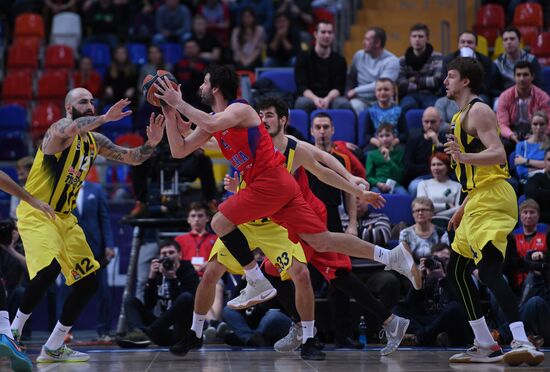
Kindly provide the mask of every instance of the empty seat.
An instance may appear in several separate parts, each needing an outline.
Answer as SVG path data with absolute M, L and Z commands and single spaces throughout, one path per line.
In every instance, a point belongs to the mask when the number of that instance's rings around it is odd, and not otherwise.
M 354 143 L 356 143 L 356 119 L 355 114 L 352 110 L 342 109 L 330 109 L 326 110 L 315 110 L 311 113 L 310 117 L 311 127 L 313 127 L 313 119 L 317 113 L 324 112 L 328 114 L 332 119 L 334 127 L 334 133 L 333 140 L 335 141 L 339 140 Z
M 52 103 L 40 103 L 33 109 L 31 119 L 31 133 L 33 137 L 41 135 L 46 132 L 49 127 L 55 122 L 62 118 L 62 114 L 60 106 Z
M 411 205 L 413 197 L 409 195 L 385 194 L 383 195 L 386 200 L 384 207 L 375 211 L 380 212 L 386 214 L 390 220 L 392 226 L 401 222 L 405 222 L 409 226 L 414 224 L 414 220 L 412 216 L 412 212 Z M 369 206 L 370 211 L 375 209 Z
M 368 114 L 368 110 L 367 109 L 360 111 L 358 118 L 358 122 L 357 131 L 358 139 L 357 143 L 360 148 L 364 148 L 369 143 L 366 143 L 366 119 Z
M 290 112 L 289 125 L 294 128 L 298 130 L 303 136 L 306 140 L 310 141 L 310 135 L 309 122 L 307 113 L 303 110 L 297 109 L 292 109 L 288 111 Z
M 0 167 L 0 170 L 6 173 L 13 181 L 18 182 L 17 172 L 15 168 L 16 167 L 8 166 L 2 167 Z M 1 190 L 0 191 L 0 200 L 7 200 L 11 199 L 11 195 Z
M 82 36 L 82 32 L 81 19 L 79 14 L 72 12 L 62 12 L 55 15 L 52 20 L 52 29 L 50 37 L 50 44 L 63 45 L 69 46 L 76 55 Z
M 10 47 L 8 52 L 7 67 L 8 71 L 11 73 L 13 69 L 25 69 L 33 71 L 38 68 L 38 50 L 26 47 L 20 44 L 15 44 Z
M 2 89 L 2 100 L 4 104 L 9 103 L 14 103 L 26 107 L 30 102 L 32 98 L 32 78 L 29 73 L 21 72 L 15 72 L 6 75 Z
M 541 32 L 537 37 L 534 44 L 533 43 L 531 51 L 538 59 L 538 61 L 541 65 L 546 66 L 550 65 L 550 32 Z
M 425 109 L 411 109 L 406 112 L 406 118 L 407 128 L 410 129 L 417 128 L 422 129 L 422 117 L 424 110 Z
M 482 35 L 477 35 L 477 42 L 476 51 L 486 56 L 489 56 L 489 48 L 488 41 L 486 37 Z
M 183 48 L 181 44 L 177 43 L 164 43 L 159 46 L 162 51 L 165 63 L 173 66 L 183 58 Z
M 92 61 L 95 68 L 103 75 L 106 69 L 111 63 L 111 54 L 110 49 L 108 45 L 103 43 L 86 43 L 82 45 L 81 55 L 83 56 L 91 58 Z
M 101 133 L 103 134 L 113 141 L 118 137 L 132 132 L 133 126 L 132 116 L 130 115 L 116 121 L 107 123 L 101 126 Z M 109 104 L 103 108 L 102 114 L 106 113 L 110 107 Z
M 543 27 L 543 13 L 541 5 L 533 2 L 523 3 L 517 5 L 514 11 L 513 24 L 516 26 L 531 26 L 536 27 L 540 29 Z
M 45 58 L 44 67 L 47 69 L 74 69 L 74 58 L 73 51 L 70 46 L 62 45 L 51 45 L 46 48 L 45 54 Z
M 121 135 L 116 138 L 115 139 L 115 143 L 120 146 L 131 148 L 137 147 L 143 145 L 145 141 L 141 135 L 134 133 L 126 133 L 128 134 Z
M 127 43 L 126 46 L 129 56 L 130 60 L 133 64 L 140 65 L 146 64 L 148 59 L 147 52 L 147 48 L 145 44 L 141 43 Z
M 34 37 L 42 40 L 45 34 L 44 23 L 42 16 L 38 14 L 32 13 L 24 13 L 17 16 L 15 21 L 14 36 L 15 38 L 24 37 Z
M 0 160 L 7 161 L 13 161 L 21 158 L 28 155 L 28 146 L 24 139 L 20 137 L 13 138 L 0 138 Z
M 59 104 L 61 105 L 67 93 L 68 82 L 66 73 L 62 71 L 48 71 L 46 70 L 38 80 L 37 99 L 41 102 L 51 102 Z
M 475 32 L 479 35 L 482 35 L 487 38 L 489 46 L 493 46 L 497 37 L 498 37 L 505 26 L 505 14 L 504 9 L 501 5 L 495 4 L 488 4 L 479 8 L 476 15 L 476 22 L 473 27 Z
M 275 85 L 279 89 L 284 92 L 291 93 L 296 93 L 297 91 L 296 85 L 294 77 L 294 68 L 289 68 L 287 69 L 281 69 L 265 70 L 261 72 L 257 78 L 267 78 L 271 80 Z
M 6 105 L 0 107 L 0 131 L 3 132 L 15 130 L 20 131 L 25 131 L 27 128 L 27 114 L 25 109 L 18 105 Z

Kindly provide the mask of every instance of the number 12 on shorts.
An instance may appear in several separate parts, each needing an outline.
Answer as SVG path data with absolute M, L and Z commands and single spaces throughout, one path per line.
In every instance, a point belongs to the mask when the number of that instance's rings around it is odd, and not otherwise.
M 94 267 L 94 266 L 90 259 L 86 257 L 82 259 L 80 263 L 75 265 L 75 271 L 81 274 L 82 275 L 84 275 L 91 271 Z

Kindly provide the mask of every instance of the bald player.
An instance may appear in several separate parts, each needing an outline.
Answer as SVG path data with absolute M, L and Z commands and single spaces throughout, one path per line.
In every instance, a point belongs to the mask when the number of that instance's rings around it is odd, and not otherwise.
M 28 270 L 31 280 L 27 287 L 16 316 L 11 326 L 16 340 L 20 335 L 25 323 L 33 310 L 40 302 L 47 288 L 53 283 L 61 271 L 67 282 L 73 289 L 64 304 L 60 318 L 37 358 L 37 363 L 68 362 L 81 362 L 89 360 L 89 355 L 69 349 L 62 341 L 97 288 L 96 271 L 100 268 L 72 211 L 76 206 L 77 195 L 97 155 L 126 164 L 137 165 L 149 158 L 162 137 L 164 126 L 164 116 L 152 116 L 147 131 L 148 140 L 142 146 L 130 149 L 115 145 L 106 136 L 92 131 L 107 123 L 131 115 L 131 111 L 122 111 L 131 103 L 126 99 L 118 101 L 103 115 L 95 116 L 92 93 L 82 88 L 76 88 L 69 91 L 65 99 L 66 116 L 53 124 L 47 131 L 35 157 L 25 188 L 33 197 L 46 203 L 55 211 L 55 219 L 48 218 L 45 214 L 32 207 L 27 201 L 23 200 L 17 209 L 18 227 L 24 246 Z

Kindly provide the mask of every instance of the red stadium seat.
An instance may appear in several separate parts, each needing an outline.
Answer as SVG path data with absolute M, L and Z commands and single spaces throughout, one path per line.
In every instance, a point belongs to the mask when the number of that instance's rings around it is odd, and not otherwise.
M 517 27 L 520 32 L 522 36 L 523 45 L 531 47 L 535 42 L 540 30 L 538 27 L 532 26 L 517 26 Z
M 530 3 L 522 3 L 516 6 L 514 13 L 513 24 L 516 26 L 532 26 L 541 29 L 543 26 L 543 15 L 542 8 L 540 4 L 536 3 L 528 2 Z
M 116 137 L 115 141 L 114 141 L 117 145 L 130 148 L 137 147 L 143 145 L 145 141 L 141 135 L 133 133 L 127 133 Z
M 38 81 L 37 98 L 41 103 L 52 102 L 60 104 L 64 100 L 67 90 L 68 81 L 66 72 L 62 71 L 50 71 L 46 70 L 39 79 Z
M 16 72 L 7 74 L 4 80 L 2 92 L 2 98 L 3 104 L 7 104 L 11 103 L 18 104 L 24 107 L 26 107 L 32 99 L 32 78 L 29 73 L 16 71 Z
M 43 41 L 45 34 L 44 22 L 41 15 L 33 13 L 25 13 L 18 15 L 15 21 L 14 38 L 23 37 L 35 37 Z
M 537 57 L 540 64 L 546 66 L 550 66 L 550 32 L 541 32 L 537 37 L 534 44 L 532 46 L 531 52 Z
M 38 51 L 20 44 L 14 44 L 9 49 L 7 63 L 7 68 L 10 72 L 14 69 L 24 69 L 32 71 L 38 69 Z
M 51 45 L 46 48 L 45 55 L 45 62 L 44 67 L 47 69 L 74 69 L 74 61 L 73 50 L 69 46 L 63 45 Z
M 12 45 L 16 45 L 31 49 L 38 53 L 39 50 L 41 45 L 41 39 L 40 39 L 36 37 L 16 37 Z
M 475 32 L 486 37 L 490 46 L 493 46 L 496 38 L 498 37 L 505 26 L 505 13 L 503 7 L 497 4 L 488 4 L 479 8 L 476 17 L 476 22 L 473 27 Z
M 51 125 L 62 117 L 62 112 L 60 106 L 52 103 L 43 103 L 37 105 L 32 112 L 31 125 L 31 136 L 33 140 L 33 143 L 36 143 L 38 139 L 42 138 L 45 133 Z

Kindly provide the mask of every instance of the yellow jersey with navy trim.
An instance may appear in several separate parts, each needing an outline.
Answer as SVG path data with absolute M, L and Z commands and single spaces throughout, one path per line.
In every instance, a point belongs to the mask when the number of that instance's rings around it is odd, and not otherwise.
M 61 152 L 51 155 L 45 155 L 39 147 L 30 172 L 25 187 L 28 192 L 36 198 L 47 203 L 58 213 L 67 215 L 74 210 L 78 193 L 97 155 L 97 146 L 93 134 L 89 132 L 82 136 L 77 135 L 70 146 Z
M 284 153 L 285 161 L 284 165 L 289 172 L 292 173 L 292 168 L 297 144 L 296 140 L 292 139 L 293 138 L 288 138 L 287 146 Z M 267 223 L 271 223 L 271 220 L 267 217 L 258 220 L 254 220 L 247 223 L 249 224 L 257 226 L 263 225 Z M 239 185 L 239 189 L 245 188 L 246 184 L 241 176 L 241 181 Z
M 497 180 L 510 178 L 509 174 L 507 162 L 503 164 L 482 166 L 478 166 L 470 164 L 457 163 L 453 160 L 451 164 L 454 169 L 457 177 L 462 186 L 463 191 L 468 192 Z M 473 98 L 468 105 L 459 111 L 453 116 L 451 124 L 451 130 L 455 137 L 455 141 L 459 144 L 461 152 L 466 153 L 478 153 L 486 149 L 480 139 L 470 135 L 462 128 L 467 119 L 469 111 L 474 104 L 479 103 L 486 104 L 478 98 Z M 496 130 L 500 136 L 500 129 L 497 123 Z

